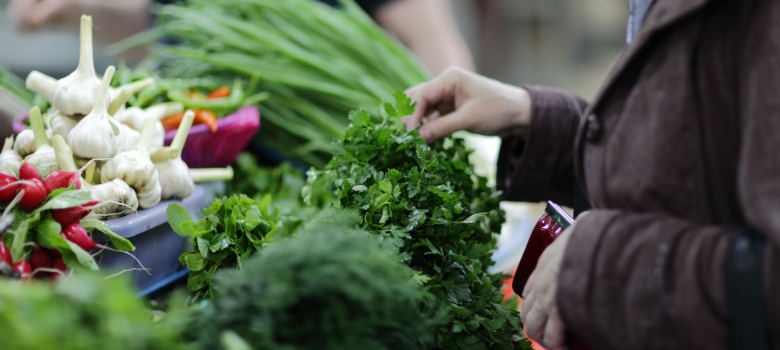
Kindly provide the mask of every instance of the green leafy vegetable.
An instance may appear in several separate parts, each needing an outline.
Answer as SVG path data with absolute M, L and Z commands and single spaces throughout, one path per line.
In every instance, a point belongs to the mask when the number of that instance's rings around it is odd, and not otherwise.
M 125 238 L 120 236 L 111 230 L 104 222 L 97 219 L 91 218 L 85 218 L 80 221 L 80 225 L 88 231 L 93 232 L 96 230 L 100 232 L 108 238 L 117 250 L 122 251 L 135 251 L 135 246 L 129 240 Z
M 209 297 L 211 293 L 211 281 L 217 269 L 240 266 L 254 251 L 290 234 L 300 226 L 301 220 L 291 217 L 284 217 L 274 208 L 269 205 L 270 199 L 259 203 L 244 195 L 235 195 L 215 201 L 209 208 L 203 210 L 204 218 L 194 223 L 188 216 L 184 216 L 185 209 L 177 204 L 171 204 L 167 211 L 171 225 L 181 235 L 188 236 L 196 251 L 185 253 L 180 256 L 180 262 L 192 270 L 188 278 L 188 289 L 195 300 Z
M 134 290 L 128 280 L 121 276 L 107 280 L 100 276 L 89 275 L 72 276 L 56 286 L 44 283 L 20 283 L 0 279 L 0 327 L 4 336 L 0 337 L 0 349 L 13 350 L 17 349 L 34 350 L 60 349 L 65 350 L 98 349 L 133 350 L 168 350 L 185 349 L 180 337 L 183 314 L 170 313 L 154 324 L 142 302 L 136 298 Z
M 385 117 L 380 118 L 362 109 L 349 114 L 351 123 L 334 152 L 334 157 L 324 171 L 310 171 L 309 184 L 322 188 L 321 181 L 335 186 L 337 197 L 336 207 L 358 211 L 362 217 L 362 227 L 377 235 L 398 237 L 404 243 L 401 252 L 406 264 L 430 278 L 426 284 L 444 308 L 454 315 L 448 324 L 438 329 L 436 343 L 437 347 L 449 349 L 509 349 L 528 346 L 527 342 L 516 340 L 522 338 L 520 319 L 515 307 L 503 305 L 500 289 L 504 275 L 487 273 L 488 267 L 492 265 L 491 251 L 496 245 L 495 234 L 499 232 L 504 218 L 499 206 L 499 194 L 487 186 L 487 179 L 475 174 L 468 162 L 469 151 L 462 139 L 450 137 L 429 146 L 419 137 L 417 131 L 406 132 L 399 118 L 412 113 L 414 105 L 400 90 L 395 95 L 395 104 L 385 104 Z
M 441 324 L 442 318 L 435 310 L 433 299 L 413 278 L 415 272 L 400 262 L 394 242 L 380 243 L 376 237 L 354 227 L 355 216 L 327 211 L 294 236 L 270 245 L 245 262 L 241 270 L 226 270 L 216 273 L 213 302 L 202 313 L 202 317 L 190 329 L 198 349 L 216 349 L 226 342 L 240 349 L 250 346 L 256 349 L 322 349 L 326 350 L 389 349 L 409 350 L 426 348 L 432 344 L 434 328 Z

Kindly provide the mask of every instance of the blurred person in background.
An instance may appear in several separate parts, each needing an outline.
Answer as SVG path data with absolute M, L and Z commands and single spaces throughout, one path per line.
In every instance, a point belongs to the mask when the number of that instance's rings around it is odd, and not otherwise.
M 475 69 L 470 52 L 455 23 L 449 0 L 355 0 L 359 5 L 376 20 L 378 24 L 394 35 L 413 52 L 434 75 L 440 73 L 449 66 L 456 66 L 470 70 Z M 94 18 L 95 38 L 104 43 L 112 43 L 142 31 L 153 25 L 153 18 L 150 11 L 153 3 L 172 3 L 177 1 L 165 0 L 160 1 L 144 0 L 10 0 L 8 10 L 11 21 L 19 28 L 26 30 L 35 30 L 49 24 L 63 24 L 77 30 L 81 14 L 89 14 Z M 331 5 L 337 5 L 337 0 L 320 0 Z M 137 51 L 133 55 L 135 59 L 144 52 Z
M 452 69 L 406 92 L 419 103 L 413 115 L 404 118 L 408 130 L 417 129 L 429 143 L 459 130 L 503 137 L 499 159 L 497 182 L 507 201 L 555 201 L 575 208 L 575 213 L 592 206 L 543 253 L 522 294 L 522 315 L 527 334 L 549 349 L 566 349 L 577 339 L 593 349 L 780 349 L 780 268 L 780 124 L 780 0 L 630 0 L 631 8 L 627 39 L 629 43 L 615 63 L 595 99 L 590 104 L 574 94 L 554 88 L 535 86 L 512 86 L 460 69 Z

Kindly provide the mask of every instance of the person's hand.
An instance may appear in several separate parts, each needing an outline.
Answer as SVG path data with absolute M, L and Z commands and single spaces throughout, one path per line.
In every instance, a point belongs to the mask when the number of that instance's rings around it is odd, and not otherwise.
M 85 1 L 79 0 L 11 0 L 8 6 L 8 11 L 11 22 L 21 29 L 30 30 L 35 30 L 49 23 L 63 22 L 68 23 L 72 22 L 77 24 L 81 14 L 87 12 L 87 6 Z
M 530 122 L 531 106 L 530 96 L 525 89 L 508 85 L 453 66 L 431 81 L 410 88 L 406 92 L 409 97 L 417 102 L 415 113 L 402 119 L 408 130 L 416 129 L 423 123 L 419 130 L 421 135 L 428 143 L 462 130 L 485 135 L 501 135 L 515 133 L 526 128 Z
M 527 282 L 522 294 L 523 299 L 521 312 L 522 318 L 527 336 L 549 350 L 566 349 L 565 343 L 566 339 L 566 329 L 559 313 L 556 301 L 556 296 L 558 280 L 558 275 L 566 246 L 574 226 L 571 226 L 565 231 L 549 246 L 545 250 L 541 256 L 536 267 Z

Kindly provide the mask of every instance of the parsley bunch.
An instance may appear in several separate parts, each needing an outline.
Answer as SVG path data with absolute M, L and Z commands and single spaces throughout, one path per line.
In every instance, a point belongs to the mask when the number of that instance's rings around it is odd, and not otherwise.
M 437 329 L 436 347 L 447 349 L 509 349 L 529 346 L 522 338 L 520 318 L 516 309 L 503 304 L 500 289 L 504 275 L 487 273 L 487 268 L 492 264 L 490 251 L 496 247 L 495 233 L 499 232 L 504 216 L 499 207 L 499 194 L 487 185 L 486 178 L 476 175 L 468 160 L 470 152 L 462 139 L 451 137 L 430 145 L 426 144 L 416 131 L 406 132 L 399 118 L 414 111 L 414 103 L 401 92 L 396 92 L 394 104 L 385 104 L 383 117 L 377 117 L 364 110 L 355 111 L 350 114 L 351 123 L 338 143 L 333 158 L 324 170 L 309 172 L 309 187 L 304 188 L 304 197 L 317 196 L 312 189 L 323 188 L 321 181 L 336 187 L 336 206 L 359 212 L 362 217 L 362 227 L 373 233 L 401 239 L 400 251 L 407 265 L 431 278 L 425 284 L 451 316 L 450 321 Z

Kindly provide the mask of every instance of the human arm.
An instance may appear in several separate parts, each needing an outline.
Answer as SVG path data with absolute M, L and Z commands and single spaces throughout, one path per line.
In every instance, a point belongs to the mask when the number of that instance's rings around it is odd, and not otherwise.
M 575 135 L 583 111 L 587 105 L 583 99 L 560 89 L 538 86 L 515 87 L 453 67 L 432 80 L 407 90 L 410 97 L 417 102 L 415 114 L 403 118 L 408 130 L 419 128 L 421 136 L 431 142 L 460 130 L 486 135 L 499 135 L 503 137 L 498 164 L 497 185 L 503 192 L 503 199 L 514 201 L 535 201 L 552 200 L 564 205 L 572 205 L 575 180 L 573 156 Z
M 468 48 L 455 22 L 450 0 L 399 0 L 395 1 L 379 1 L 383 3 L 375 7 L 367 8 L 378 24 L 393 34 L 415 54 L 433 75 L 437 75 L 450 66 L 455 66 L 470 70 L 474 69 L 473 61 Z

